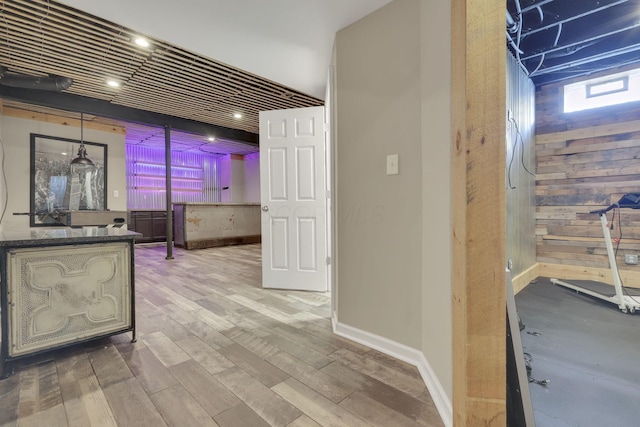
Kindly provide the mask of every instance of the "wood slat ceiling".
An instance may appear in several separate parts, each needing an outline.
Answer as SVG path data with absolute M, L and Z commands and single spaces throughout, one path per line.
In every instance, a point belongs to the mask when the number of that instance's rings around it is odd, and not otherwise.
M 35 76 L 57 75 L 73 78 L 73 83 L 66 93 L 99 99 L 114 104 L 197 121 L 209 124 L 258 133 L 258 111 L 323 105 L 323 101 L 271 81 L 136 32 L 132 30 L 53 1 L 39 0 L 0 1 L 0 66 L 6 67 L 9 72 Z M 137 36 L 144 36 L 150 43 L 149 48 L 141 48 L 133 42 Z M 115 89 L 105 85 L 109 78 L 121 83 L 121 87 Z M 239 120 L 233 117 L 234 112 L 242 114 L 243 118 Z

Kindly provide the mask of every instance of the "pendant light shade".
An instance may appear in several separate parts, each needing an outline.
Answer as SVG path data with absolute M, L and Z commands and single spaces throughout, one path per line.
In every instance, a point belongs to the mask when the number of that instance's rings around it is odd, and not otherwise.
M 94 164 L 87 156 L 86 149 L 84 145 L 83 136 L 83 113 L 81 113 L 81 121 L 80 125 L 81 135 L 80 145 L 78 149 L 78 157 L 74 158 L 71 162 L 71 164 L 79 165 L 94 166 Z

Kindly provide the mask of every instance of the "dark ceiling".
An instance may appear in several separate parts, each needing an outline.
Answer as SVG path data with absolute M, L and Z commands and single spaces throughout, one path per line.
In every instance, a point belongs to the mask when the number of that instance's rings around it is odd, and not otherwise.
M 588 74 L 633 63 L 640 62 L 640 0 L 507 0 L 507 42 L 510 50 L 519 60 L 522 67 L 537 86 L 551 82 Z M 509 26 L 510 16 L 513 20 L 513 25 Z

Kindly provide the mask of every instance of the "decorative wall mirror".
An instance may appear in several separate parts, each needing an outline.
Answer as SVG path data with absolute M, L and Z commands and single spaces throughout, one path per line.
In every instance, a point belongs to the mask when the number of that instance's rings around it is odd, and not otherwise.
M 30 226 L 52 226 L 61 225 L 58 221 L 58 215 L 60 211 L 76 210 L 106 210 L 107 190 L 107 145 L 103 144 L 83 141 L 87 155 L 94 165 L 78 164 L 71 164 L 72 160 L 76 157 L 81 141 L 72 139 L 34 134 L 30 134 Z

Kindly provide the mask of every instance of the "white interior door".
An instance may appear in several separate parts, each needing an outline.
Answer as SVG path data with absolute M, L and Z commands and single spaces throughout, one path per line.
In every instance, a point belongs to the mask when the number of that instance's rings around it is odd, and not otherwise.
M 264 288 L 292 289 L 327 292 L 327 235 L 326 204 L 324 107 L 305 108 L 260 112 L 260 172 L 262 215 L 262 279 Z

